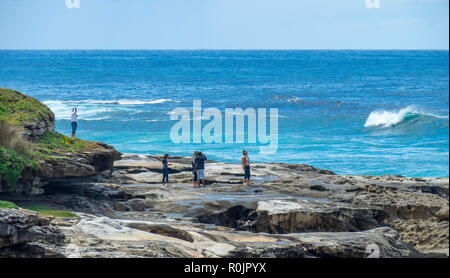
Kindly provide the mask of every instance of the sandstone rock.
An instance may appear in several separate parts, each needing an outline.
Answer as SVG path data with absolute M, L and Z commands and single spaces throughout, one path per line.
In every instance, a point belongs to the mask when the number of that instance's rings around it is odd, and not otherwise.
M 127 202 L 127 203 L 131 208 L 131 209 L 135 211 L 139 211 L 141 212 L 145 210 L 149 207 L 149 203 L 146 200 L 142 199 L 132 199 Z
M 252 187 L 242 186 L 242 171 L 238 163 L 234 164 L 209 161 L 206 165 L 206 174 L 210 185 L 205 188 L 197 189 L 192 188 L 191 158 L 171 157 L 171 187 L 160 186 L 160 156 L 140 155 L 124 155 L 123 159 L 115 162 L 115 170 L 110 173 L 98 173 L 92 177 L 66 178 L 53 180 L 45 186 L 46 196 L 32 198 L 76 210 L 81 217 L 80 222 L 68 223 L 52 220 L 52 225 L 58 225 L 67 239 L 62 245 L 34 241 L 26 244 L 28 251 L 22 250 L 14 246 L 14 252 L 6 251 L 8 247 L 0 248 L 0 255 L 22 256 L 36 252 L 42 256 L 95 257 L 184 257 L 191 258 L 244 257 L 259 258 L 266 257 L 319 258 L 337 257 L 364 258 L 374 255 L 381 257 L 436 257 L 449 255 L 434 252 L 448 248 L 448 199 L 445 194 L 448 190 L 448 178 L 423 178 L 419 180 L 395 176 L 365 176 L 335 175 L 318 170 L 311 166 L 274 163 L 252 165 Z M 77 163 L 87 163 L 80 158 Z
M 0 249 L 6 247 L 21 246 L 41 240 L 45 241 L 45 242 L 57 245 L 62 244 L 64 240 L 64 236 L 58 228 L 50 225 L 50 219 L 42 218 L 35 213 L 10 209 L 0 209 Z
M 449 207 L 447 206 L 448 207 L 444 207 L 436 213 L 436 217 L 441 221 L 446 221 L 444 220 L 448 221 L 449 219 Z
M 128 207 L 125 203 L 121 202 L 115 202 L 113 205 L 114 209 L 121 212 L 130 211 L 130 207 Z

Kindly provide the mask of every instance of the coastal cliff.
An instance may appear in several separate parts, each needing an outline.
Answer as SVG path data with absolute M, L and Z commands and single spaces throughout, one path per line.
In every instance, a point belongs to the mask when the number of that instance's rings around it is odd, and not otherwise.
M 13 90 L 0 88 L 0 193 L 35 195 L 43 194 L 45 184 L 54 179 L 87 177 L 97 175 L 106 170 L 111 170 L 114 161 L 120 159 L 121 154 L 112 147 L 100 142 L 90 142 L 79 139 L 73 139 L 59 133 L 55 132 L 55 117 L 53 112 L 45 105 L 33 98 Z
M 355 258 L 378 257 L 448 257 L 449 237 L 449 178 L 417 178 L 387 175 L 381 176 L 338 175 L 330 171 L 303 164 L 252 163 L 252 186 L 242 186 L 243 174 L 239 164 L 210 161 L 206 164 L 206 188 L 196 189 L 192 187 L 191 157 L 169 157 L 171 186 L 161 186 L 161 155 L 121 154 L 106 144 L 69 138 L 54 131 L 54 115 L 38 103 L 36 117 L 20 118 L 5 97 L 14 94 L 24 102 L 28 97 L 10 90 L 0 90 L 0 117 L 13 134 L 21 133 L 27 141 L 22 145 L 13 144 L 6 140 L 0 151 L 1 180 L 0 203 L 0 257 L 206 257 L 261 258 L 270 257 L 293 258 L 323 258 L 334 257 Z M 38 127 L 33 136 L 27 135 L 29 126 Z

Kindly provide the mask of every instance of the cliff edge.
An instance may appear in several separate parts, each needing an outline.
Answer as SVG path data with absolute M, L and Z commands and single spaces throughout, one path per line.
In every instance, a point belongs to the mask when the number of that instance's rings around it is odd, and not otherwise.
M 55 115 L 47 106 L 36 99 L 25 95 L 14 90 L 0 88 L 0 193 L 16 194 L 37 195 L 44 193 L 43 186 L 53 179 L 68 178 L 78 178 L 98 175 L 103 171 L 112 169 L 113 162 L 121 158 L 121 154 L 112 147 L 100 142 L 85 141 L 77 138 L 72 139 L 55 131 Z

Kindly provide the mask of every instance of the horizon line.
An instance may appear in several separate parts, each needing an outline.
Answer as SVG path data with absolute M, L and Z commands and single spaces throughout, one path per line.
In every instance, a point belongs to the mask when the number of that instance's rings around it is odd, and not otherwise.
M 315 51 L 319 50 L 336 51 L 346 51 L 350 50 L 369 51 L 437 51 L 449 51 L 449 49 L 437 48 L 84 48 L 86 49 L 80 48 L 0 48 L 0 51 L 44 51 L 77 51 L 75 50 L 84 51 L 95 51 L 101 50 L 103 51 L 108 50 L 112 51 L 117 50 L 125 50 L 148 51 L 203 51 L 207 50 L 216 51 L 284 51 Z

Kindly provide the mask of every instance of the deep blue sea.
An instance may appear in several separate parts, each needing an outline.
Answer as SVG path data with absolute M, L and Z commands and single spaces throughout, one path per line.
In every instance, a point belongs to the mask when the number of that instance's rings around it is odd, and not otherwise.
M 194 150 L 203 151 L 209 159 L 233 162 L 240 162 L 242 148 L 248 149 L 253 162 L 275 162 L 304 163 L 331 170 L 341 174 L 396 174 L 408 176 L 449 176 L 449 51 L 205 51 L 0 51 L 0 87 L 12 88 L 39 99 L 45 103 L 56 113 L 58 131 L 70 135 L 71 107 L 79 108 L 79 137 L 89 140 L 100 140 L 112 145 L 122 152 L 182 155 L 191 155 Z M 178 107 L 192 108 L 193 99 L 201 99 L 203 108 L 216 107 L 222 111 L 226 108 L 278 108 L 279 144 L 277 153 L 269 155 L 259 154 L 258 144 L 175 144 L 170 139 L 170 130 L 176 121 L 170 121 L 169 111 Z

